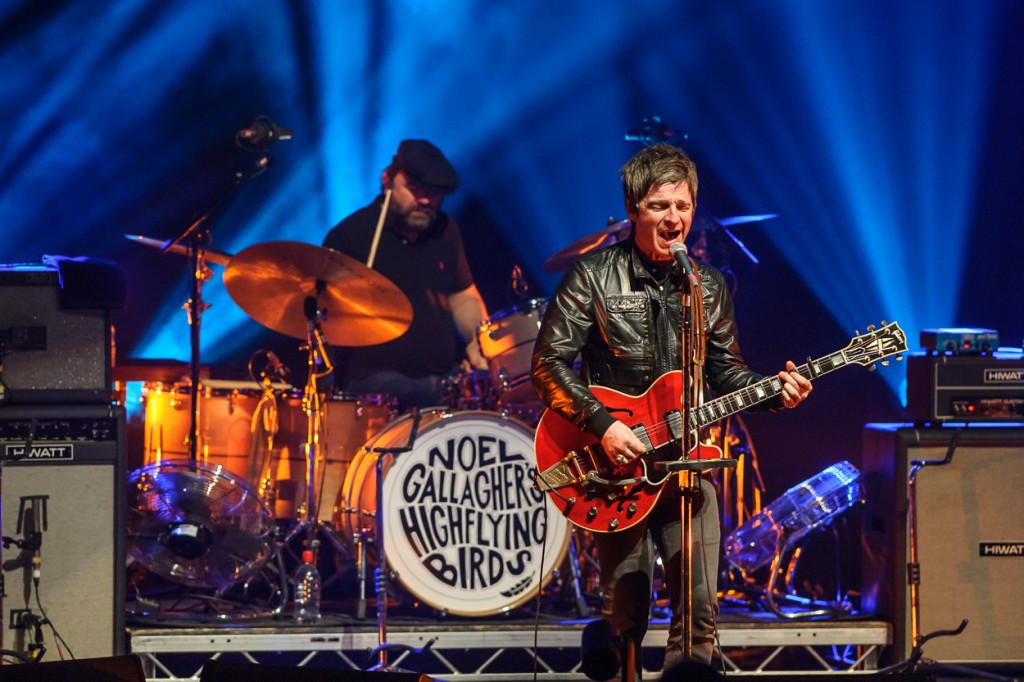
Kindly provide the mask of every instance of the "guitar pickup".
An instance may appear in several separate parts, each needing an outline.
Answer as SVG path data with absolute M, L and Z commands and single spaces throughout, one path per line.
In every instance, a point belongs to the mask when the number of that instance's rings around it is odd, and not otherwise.
M 665 421 L 668 427 L 671 438 L 674 441 L 681 441 L 683 436 L 682 431 L 682 421 L 681 412 L 678 408 L 665 413 Z

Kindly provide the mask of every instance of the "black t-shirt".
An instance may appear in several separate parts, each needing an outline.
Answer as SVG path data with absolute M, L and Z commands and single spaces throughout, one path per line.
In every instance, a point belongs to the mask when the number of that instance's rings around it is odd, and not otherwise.
M 461 357 L 457 332 L 448 304 L 448 295 L 464 290 L 474 283 L 465 254 L 460 230 L 456 222 L 445 213 L 439 212 L 434 224 L 420 235 L 414 244 L 408 241 L 387 223 L 383 225 L 372 268 L 393 282 L 408 298 L 413 308 L 413 319 L 407 331 L 395 340 L 380 345 L 335 349 L 336 371 L 340 378 L 362 378 L 381 370 L 392 370 L 411 377 L 447 374 Z M 372 203 L 344 219 L 326 235 L 322 244 L 366 263 L 384 197 L 380 194 Z

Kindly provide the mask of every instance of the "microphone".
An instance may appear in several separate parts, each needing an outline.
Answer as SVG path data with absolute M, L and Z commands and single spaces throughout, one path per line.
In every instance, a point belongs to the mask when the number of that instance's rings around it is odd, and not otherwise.
M 278 127 L 270 117 L 265 115 L 256 117 L 250 127 L 239 131 L 237 135 L 239 140 L 244 140 L 255 146 L 269 146 L 279 140 L 289 140 L 293 137 L 291 129 Z
M 267 351 L 266 356 L 272 368 L 277 375 L 283 379 L 284 379 L 290 376 L 290 370 L 287 366 L 283 364 L 273 351 Z
M 698 282 L 689 260 L 686 245 L 680 242 L 677 242 L 670 245 L 669 250 L 675 259 L 682 271 L 686 275 L 691 287 L 696 287 Z

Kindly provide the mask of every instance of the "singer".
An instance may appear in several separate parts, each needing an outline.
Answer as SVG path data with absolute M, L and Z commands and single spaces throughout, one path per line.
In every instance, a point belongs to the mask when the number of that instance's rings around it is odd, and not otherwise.
M 440 150 L 427 140 L 404 140 L 380 177 L 382 192 L 372 203 L 344 219 L 327 234 L 322 245 L 348 254 L 378 271 L 401 289 L 413 306 L 413 320 L 408 330 L 395 340 L 375 346 L 337 349 L 335 353 L 335 382 L 348 392 L 385 394 L 396 399 L 399 410 L 442 404 L 443 380 L 463 369 L 486 369 L 488 365 L 481 353 L 476 331 L 488 312 L 477 288 L 466 257 L 458 223 L 440 208 L 444 197 L 453 193 L 459 184 L 456 171 Z M 456 354 L 458 333 L 465 354 Z
M 536 342 L 532 366 L 532 383 L 546 406 L 598 439 L 612 463 L 627 464 L 645 451 L 635 433 L 599 402 L 587 386 L 600 385 L 634 396 L 642 394 L 667 372 L 683 369 L 687 384 L 721 394 L 742 388 L 763 378 L 748 367 L 740 353 L 731 295 L 722 273 L 705 263 L 692 264 L 681 247 L 694 219 L 698 183 L 695 165 L 680 148 L 659 143 L 639 151 L 620 169 L 626 211 L 633 225 L 630 238 L 578 259 L 562 280 L 548 306 Z M 672 614 L 664 666 L 677 664 L 683 652 L 681 614 L 681 525 L 679 487 L 668 482 L 652 512 L 644 520 L 622 531 L 595 533 L 604 599 L 602 617 L 611 623 L 623 645 L 632 642 L 638 653 L 648 625 L 655 548 L 663 558 Z M 692 649 L 695 659 L 709 664 L 713 652 L 720 532 L 714 484 L 709 475 L 703 475 L 694 505 L 692 589 L 693 638 Z M 787 370 L 777 373 L 784 386 L 778 398 L 762 405 L 767 408 L 792 408 L 811 393 L 811 383 L 794 371 L 795 363 L 786 362 Z M 694 356 L 683 362 L 681 355 L 683 305 L 690 307 L 695 333 Z M 582 358 L 582 377 L 572 370 L 578 353 Z M 639 654 L 635 679 L 640 679 Z M 696 272 L 692 283 L 687 272 Z

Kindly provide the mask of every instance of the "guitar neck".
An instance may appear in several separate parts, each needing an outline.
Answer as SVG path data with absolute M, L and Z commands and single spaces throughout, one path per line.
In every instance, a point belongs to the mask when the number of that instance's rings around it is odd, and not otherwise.
M 782 391 L 782 381 L 776 376 L 769 376 L 753 384 L 705 403 L 693 409 L 690 420 L 691 426 L 698 429 L 777 397 Z M 850 363 L 842 350 L 797 367 L 795 371 L 806 377 L 815 378 L 832 372 Z

